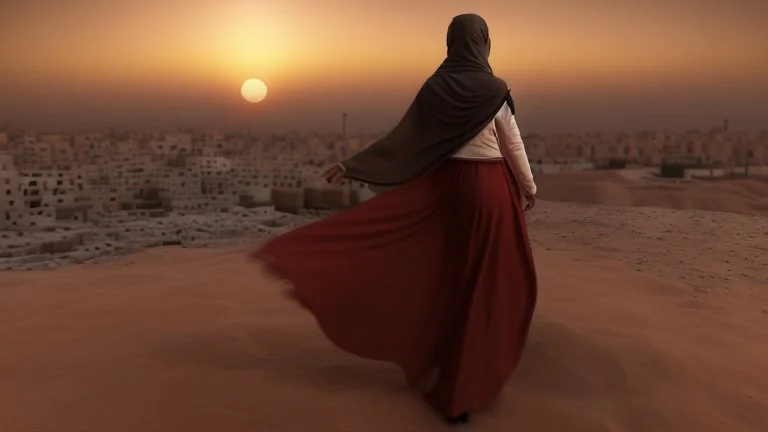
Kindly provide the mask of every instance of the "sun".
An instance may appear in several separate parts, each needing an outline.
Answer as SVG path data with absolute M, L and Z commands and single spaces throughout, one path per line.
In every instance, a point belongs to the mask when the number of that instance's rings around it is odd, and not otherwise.
M 247 80 L 242 84 L 241 89 L 241 93 L 244 99 L 248 102 L 253 103 L 257 103 L 263 101 L 267 95 L 267 88 L 266 84 L 262 81 L 258 79 L 253 78 Z

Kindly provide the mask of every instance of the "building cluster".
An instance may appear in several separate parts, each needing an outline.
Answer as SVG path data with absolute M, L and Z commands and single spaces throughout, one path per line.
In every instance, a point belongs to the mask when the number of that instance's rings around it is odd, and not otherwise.
M 374 137 L 347 138 L 329 135 L 266 135 L 207 133 L 178 131 L 163 133 L 94 133 L 74 134 L 0 133 L 0 230 L 40 230 L 59 224 L 98 222 L 102 220 L 157 217 L 171 211 L 188 214 L 232 211 L 236 207 L 274 206 L 279 210 L 297 210 L 303 208 L 337 208 L 353 204 L 362 185 L 349 183 L 336 187 L 324 186 L 319 178 L 321 169 L 361 148 Z M 768 165 L 768 131 L 754 134 L 714 129 L 709 131 L 669 132 L 644 132 L 633 134 L 566 134 L 525 136 L 530 161 L 539 164 L 568 164 L 591 163 L 597 166 L 618 159 L 631 163 L 653 166 L 671 162 L 702 166 Z
M 768 165 L 768 130 L 757 132 L 735 131 L 722 127 L 706 131 L 692 130 L 682 132 L 666 131 L 646 131 L 635 133 L 604 133 L 529 135 L 524 138 L 529 158 L 538 164 L 571 164 L 588 162 L 598 166 L 606 165 L 613 160 L 618 160 L 633 164 L 648 166 L 660 166 L 666 164 L 677 164 L 703 168 L 720 167 L 724 168 L 748 165 Z
M 319 178 L 321 170 L 344 154 L 339 136 L 261 136 L 182 132 L 142 134 L 122 133 L 99 134 L 93 133 L 72 135 L 24 133 L 14 134 L 0 133 L 0 230 L 37 230 L 63 223 L 92 222 L 112 218 L 148 218 L 172 211 L 188 214 L 231 211 L 236 206 L 248 208 L 273 205 L 291 210 L 305 207 L 307 202 L 316 207 L 348 205 L 355 189 L 348 183 L 332 188 L 323 188 Z M 351 146 L 357 145 L 355 140 L 345 140 Z

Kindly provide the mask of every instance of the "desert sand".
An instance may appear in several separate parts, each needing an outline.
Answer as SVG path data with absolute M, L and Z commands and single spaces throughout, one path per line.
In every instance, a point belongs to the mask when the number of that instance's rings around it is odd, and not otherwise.
M 390 365 L 358 359 L 334 348 L 323 338 L 310 315 L 283 296 L 284 284 L 271 278 L 244 256 L 254 245 L 212 249 L 159 248 L 102 263 L 72 266 L 51 272 L 0 272 L 0 432 L 67 432 L 440 431 L 448 428 L 404 383 L 398 371 Z M 540 295 L 529 344 L 520 366 L 493 409 L 475 416 L 466 430 L 499 431 L 596 431 L 711 432 L 766 431 L 768 415 L 768 217 L 666 209 L 541 202 L 528 218 L 540 281 Z
M 768 178 L 743 178 L 732 180 L 685 180 L 677 182 L 667 179 L 641 180 L 634 178 L 639 173 L 650 174 L 644 170 L 568 172 L 543 175 L 537 178 L 540 198 L 546 200 L 611 205 L 615 206 L 658 207 L 677 209 L 693 209 L 744 214 L 768 216 Z

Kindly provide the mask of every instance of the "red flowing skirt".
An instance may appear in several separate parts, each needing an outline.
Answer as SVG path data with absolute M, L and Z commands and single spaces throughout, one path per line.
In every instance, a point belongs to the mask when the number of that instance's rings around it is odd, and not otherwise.
M 314 315 L 323 332 L 337 347 L 362 357 L 393 362 L 401 367 L 409 383 L 423 390 L 428 403 L 448 417 L 483 409 L 493 402 L 517 365 L 525 345 L 535 305 L 537 291 L 536 276 L 517 182 L 503 160 L 449 160 L 429 173 L 324 220 L 307 225 L 273 239 L 254 254 L 276 274 L 292 283 L 296 299 Z

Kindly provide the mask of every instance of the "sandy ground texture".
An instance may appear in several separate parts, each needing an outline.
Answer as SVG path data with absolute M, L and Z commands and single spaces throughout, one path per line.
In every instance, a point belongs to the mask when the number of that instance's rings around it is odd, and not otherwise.
M 768 177 L 756 177 L 736 179 L 710 180 L 689 180 L 675 181 L 668 179 L 655 179 L 650 170 L 629 170 L 573 172 L 540 175 L 536 180 L 539 190 L 538 194 L 541 199 L 554 201 L 599 204 L 632 207 L 656 207 L 676 209 L 694 209 L 742 214 L 768 216 Z
M 450 429 L 405 386 L 398 371 L 388 365 L 358 359 L 337 350 L 322 337 L 310 316 L 283 297 L 280 282 L 268 279 L 259 267 L 245 260 L 244 247 L 220 249 L 158 248 L 105 263 L 73 266 L 54 271 L 0 273 L 0 432 L 77 432 L 438 431 Z M 540 202 L 529 219 L 540 278 L 540 296 L 529 345 L 521 365 L 493 409 L 475 416 L 465 430 L 581 432 L 603 431 L 704 432 L 766 431 L 768 415 L 768 218 L 714 213 Z

